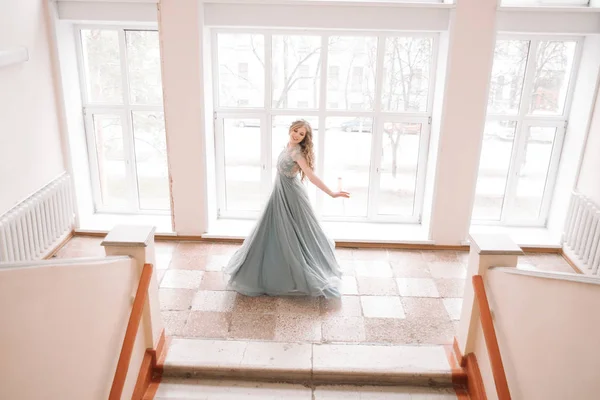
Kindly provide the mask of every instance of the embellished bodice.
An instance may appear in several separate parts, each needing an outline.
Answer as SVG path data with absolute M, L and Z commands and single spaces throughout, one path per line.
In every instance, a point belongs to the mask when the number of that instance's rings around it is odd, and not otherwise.
M 300 169 L 296 161 L 301 155 L 301 151 L 300 146 L 296 145 L 296 146 L 290 148 L 286 145 L 280 154 L 277 161 L 277 169 L 280 174 L 285 176 L 289 178 L 293 178 L 297 176 L 300 170 Z

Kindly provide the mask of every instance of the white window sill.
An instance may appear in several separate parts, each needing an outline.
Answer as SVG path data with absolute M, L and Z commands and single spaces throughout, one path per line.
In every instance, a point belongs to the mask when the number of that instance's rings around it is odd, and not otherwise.
M 251 1 L 245 0 L 211 0 L 206 3 L 221 4 L 255 4 L 278 5 L 285 5 L 308 6 L 312 5 L 325 6 L 355 6 L 372 7 L 376 6 L 399 7 L 415 7 L 428 8 L 449 9 L 457 7 L 454 3 L 443 3 L 424 0 L 405 0 L 401 1 L 393 0 L 255 0 Z
M 107 232 L 113 229 L 115 225 L 151 225 L 156 227 L 156 234 L 172 234 L 171 215 L 146 215 L 138 214 L 134 215 L 120 214 L 94 214 L 92 215 L 84 215 L 79 217 L 79 228 L 75 230 L 82 232 Z
M 483 225 L 472 225 L 470 228 L 470 234 L 476 233 L 507 234 L 517 244 L 522 247 L 555 248 L 561 248 L 561 233 L 553 232 L 545 228 L 533 227 L 514 227 Z M 464 244 L 470 244 L 466 240 Z
M 337 242 L 389 243 L 426 244 L 434 243 L 428 239 L 428 231 L 422 225 L 412 224 L 373 223 L 343 222 L 322 222 L 323 229 L 330 238 Z M 202 236 L 203 238 L 222 239 L 243 239 L 247 237 L 257 222 L 252 220 L 221 219 L 212 222 L 209 226 L 208 232 Z
M 513 5 L 507 6 L 499 6 L 497 10 L 511 12 L 515 11 L 519 12 L 523 11 L 527 12 L 546 13 L 563 13 L 567 12 L 586 13 L 596 13 L 600 12 L 600 8 L 591 6 L 572 6 L 564 5 L 566 6 L 554 5 L 543 5 L 535 6 L 527 5 L 523 6 Z

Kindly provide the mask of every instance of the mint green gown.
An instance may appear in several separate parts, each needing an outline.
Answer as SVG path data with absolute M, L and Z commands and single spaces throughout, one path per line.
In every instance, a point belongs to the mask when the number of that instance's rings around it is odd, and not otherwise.
M 284 148 L 277 160 L 277 174 L 272 192 L 256 225 L 241 247 L 232 257 L 225 269 L 225 273 L 230 274 L 229 287 L 242 294 L 250 296 L 268 295 L 279 296 L 305 295 L 312 296 L 339 297 L 342 272 L 336 260 L 333 241 L 326 236 L 314 212 L 305 187 L 300 180 L 299 167 L 296 162 L 302 155 L 299 144 L 291 148 Z

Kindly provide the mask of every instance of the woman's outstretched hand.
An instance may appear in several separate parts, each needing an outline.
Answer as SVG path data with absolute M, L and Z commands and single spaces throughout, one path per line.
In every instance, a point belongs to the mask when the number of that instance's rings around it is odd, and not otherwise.
M 339 191 L 341 192 L 336 192 L 332 193 L 331 197 L 334 198 L 340 198 L 338 197 L 348 198 L 350 197 L 350 193 L 343 191 Z

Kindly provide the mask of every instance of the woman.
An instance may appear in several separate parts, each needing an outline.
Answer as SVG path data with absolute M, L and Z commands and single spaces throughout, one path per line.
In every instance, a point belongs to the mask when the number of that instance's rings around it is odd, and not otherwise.
M 268 295 L 303 295 L 333 297 L 340 297 L 341 270 L 335 258 L 334 243 L 326 237 L 311 206 L 306 190 L 302 182 L 306 178 L 331 197 L 349 197 L 349 192 L 332 192 L 313 172 L 314 158 L 311 126 L 304 120 L 293 122 L 289 130 L 289 142 L 279 156 L 277 163 L 277 175 L 271 195 L 255 228 L 229 262 L 224 272 L 230 274 L 229 287 L 241 293 L 249 296 Z

